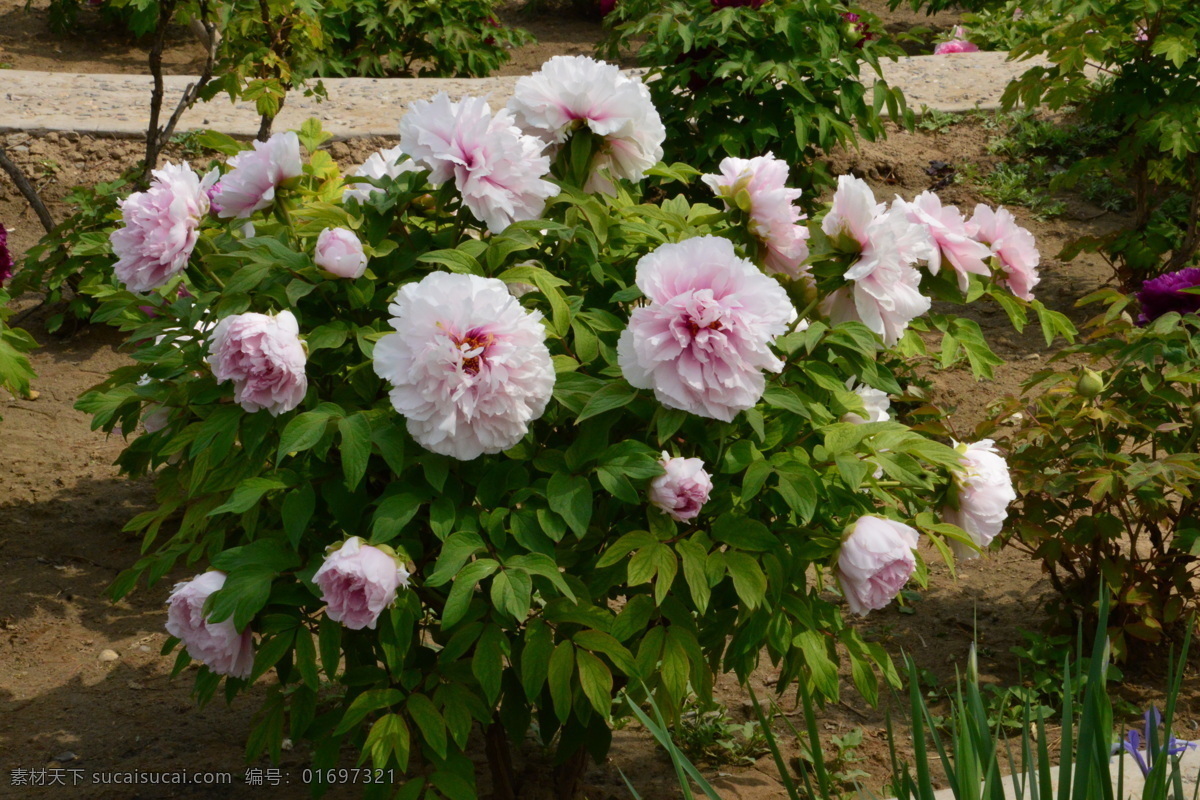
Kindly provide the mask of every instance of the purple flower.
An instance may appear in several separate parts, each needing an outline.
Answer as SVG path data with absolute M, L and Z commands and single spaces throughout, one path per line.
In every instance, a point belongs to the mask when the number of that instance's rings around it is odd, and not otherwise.
M 1157 741 L 1159 728 L 1163 725 L 1161 715 L 1156 707 L 1152 707 L 1143 714 L 1146 748 L 1145 752 L 1141 748 L 1143 736 L 1135 729 L 1129 730 L 1125 739 L 1116 748 L 1116 752 L 1125 751 L 1133 756 L 1144 776 L 1149 775 L 1154 765 L 1155 759 L 1152 743 Z M 1171 736 L 1168 731 L 1166 745 L 1159 750 L 1162 755 L 1171 756 L 1179 755 L 1188 749 L 1197 747 L 1197 743 L 1178 739 Z M 1149 757 L 1144 759 L 1143 754 Z
M 1163 314 L 1173 311 L 1183 314 L 1200 311 L 1200 294 L 1189 293 L 1182 290 L 1200 286 L 1200 267 L 1193 267 L 1166 274 L 1144 282 L 1138 294 L 1138 299 L 1141 309 L 1137 323 L 1144 326 Z
M 7 230 L 1 222 L 0 225 L 0 286 L 12 276 L 13 265 L 14 261 L 7 245 Z

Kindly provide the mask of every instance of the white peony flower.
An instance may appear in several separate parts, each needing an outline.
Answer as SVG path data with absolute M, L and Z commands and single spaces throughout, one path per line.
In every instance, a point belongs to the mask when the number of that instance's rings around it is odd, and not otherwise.
M 896 521 L 876 516 L 864 516 L 857 520 L 850 533 L 843 542 L 837 558 L 837 575 L 850 611 L 863 617 L 871 611 L 884 608 L 897 596 L 917 567 L 913 551 L 918 545 L 919 534 L 914 528 Z
M 765 251 L 764 265 L 769 272 L 783 274 L 796 280 L 808 272 L 802 265 L 809 255 L 807 240 L 809 236 L 808 228 L 799 223 L 806 218 L 794 204 L 802 194 L 801 190 L 786 188 L 788 169 L 786 164 L 769 153 L 749 160 L 727 156 L 720 164 L 721 174 L 702 176 L 702 180 L 731 208 L 740 207 L 740 203 L 748 204 L 749 230 L 761 243 Z
M 211 198 L 213 208 L 221 218 L 246 218 L 257 211 L 274 203 L 276 188 L 286 180 L 302 175 L 299 139 L 294 131 L 272 135 L 266 142 L 254 141 L 252 150 L 242 151 L 228 160 L 227 164 L 231 169 L 216 185 Z
M 931 254 L 928 260 L 928 271 L 935 276 L 939 273 L 943 257 L 957 274 L 959 289 L 965 293 L 969 285 L 969 275 L 974 274 L 987 277 L 992 273 L 986 262 L 991 256 L 990 248 L 973 238 L 974 230 L 955 206 L 943 206 L 939 197 L 933 192 L 925 191 L 908 204 L 897 196 L 892 206 L 903 208 L 911 222 L 925 226 L 932 240 Z
M 842 416 L 841 421 L 857 424 L 862 424 L 870 422 L 882 422 L 890 420 L 890 399 L 887 393 L 864 384 L 855 386 L 855 379 L 852 377 L 846 380 L 846 387 L 854 392 L 861 398 L 867 414 L 866 419 L 854 412 L 848 412 Z
M 483 98 L 469 98 L 453 103 L 443 91 L 429 101 L 414 101 L 400 124 L 400 149 L 422 167 L 431 170 L 430 181 L 439 184 L 453 179 L 467 207 L 476 218 L 484 222 L 492 233 L 500 233 L 514 221 L 537 219 L 543 212 L 546 199 L 558 195 L 558 187 L 543 179 L 550 167 L 550 158 L 542 153 L 545 143 L 531 136 L 523 135 L 515 125 L 511 113 L 503 109 L 494 114 Z
M 824 300 L 823 309 L 835 323 L 857 320 L 882 337 L 886 345 L 891 346 L 897 342 L 910 321 L 928 311 L 932 301 L 919 292 L 921 275 L 912 265 L 917 261 L 932 257 L 933 246 L 923 226 L 909 222 L 905 209 L 897 207 L 875 217 L 863 231 L 864 243 L 860 259 L 847 270 L 845 277 L 851 284 L 836 290 Z M 857 230 L 860 219 L 847 217 L 844 226 L 847 231 Z
M 964 445 L 955 441 L 955 446 L 961 454 L 961 470 L 953 474 L 958 496 L 958 509 L 944 508 L 942 514 L 944 521 L 962 528 L 981 549 L 986 549 L 1003 528 L 1008 506 L 1016 497 L 1007 463 L 989 438 L 978 442 Z M 978 553 L 956 542 L 950 542 L 957 557 L 967 559 L 977 557 Z
M 368 178 L 378 180 L 386 177 L 393 178 L 405 172 L 420 171 L 419 167 L 405 155 L 401 148 L 399 146 L 389 149 L 384 149 L 372 154 L 354 173 L 353 177 Z M 356 200 L 360 203 L 366 203 L 372 195 L 384 191 L 368 182 L 349 182 L 343 194 L 343 201 Z
M 466 461 L 485 453 L 498 453 L 515 445 L 525 436 L 530 422 L 541 416 L 551 396 L 556 377 L 538 312 L 524 309 L 500 280 L 434 271 L 419 282 L 403 285 L 389 309 L 394 333 L 381 338 L 374 349 L 375 372 L 393 385 L 390 396 L 395 409 L 407 418 L 407 428 L 416 441 L 428 450 Z
M 565 142 L 573 130 L 585 126 L 605 141 L 594 161 L 585 190 L 616 194 L 611 178 L 638 181 L 662 158 L 665 128 L 645 86 L 640 80 L 622 74 L 618 67 L 586 56 L 555 56 L 545 63 L 539 71 L 518 80 L 508 106 L 522 130 L 555 145 Z

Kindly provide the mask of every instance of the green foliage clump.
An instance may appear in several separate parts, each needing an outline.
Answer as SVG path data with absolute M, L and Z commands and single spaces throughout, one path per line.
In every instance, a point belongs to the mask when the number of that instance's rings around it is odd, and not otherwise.
M 1200 428 L 1200 320 L 1195 316 L 1168 312 L 1145 327 L 1135 327 L 1123 313 L 1131 298 L 1104 289 L 1086 300 L 1104 300 L 1109 308 L 1093 321 L 1085 342 L 1065 349 L 1054 360 L 1084 361 L 1088 368 L 1064 367 L 1037 372 L 1025 385 L 1025 395 L 1002 411 L 1006 414 L 1021 414 L 1017 427 L 1007 436 L 1019 499 L 1010 513 L 1011 540 L 1042 561 L 1056 591 L 1061 611 L 1094 621 L 1094 599 L 1102 587 L 1114 596 L 1109 632 L 1115 654 L 1122 659 L 1142 645 L 1154 645 L 1181 632 L 1196 603 L 1195 579 L 1200 551 L 1200 456 L 1195 452 Z
M 1200 11 L 1191 0 L 1051 0 L 1043 9 L 1060 20 L 1050 30 L 1017 44 L 1012 51 L 1017 59 L 1044 55 L 1052 64 L 1032 67 L 1006 89 L 1003 100 L 1006 105 L 1044 106 L 1056 110 L 1070 105 L 1081 110 L 1088 122 L 1115 132 L 1112 146 L 1081 160 L 1068 171 L 1070 181 L 1090 175 L 1114 175 L 1127 184 L 1134 199 L 1134 218 L 1130 226 L 1105 236 L 1084 240 L 1078 246 L 1099 252 L 1113 264 L 1125 287 L 1134 287 L 1144 279 L 1190 266 L 1200 246 L 1200 129 L 1194 109 L 1200 101 L 1200 61 L 1197 57 Z
M 641 41 L 636 57 L 649 71 L 646 81 L 668 131 L 666 160 L 683 160 L 709 172 L 727 155 L 750 158 L 769 150 L 792 166 L 792 179 L 808 193 L 832 185 L 826 166 L 817 160 L 818 154 L 862 140 L 873 141 L 885 135 L 883 110 L 894 120 L 911 127 L 914 120 L 900 92 L 883 82 L 878 60 L 903 55 L 901 48 L 877 36 L 882 27 L 874 16 L 857 8 L 858 22 L 847 20 L 848 8 L 836 1 L 746 3 L 717 9 L 711 0 L 621 0 L 612 12 L 613 30 L 605 46 L 611 59 L 624 48 Z M 881 76 L 872 91 L 860 81 L 869 70 Z
M 12 297 L 0 284 L 0 386 L 19 396 L 27 396 L 30 390 L 30 381 L 36 376 L 26 354 L 36 347 L 36 341 L 23 329 L 10 327 L 8 323 L 14 312 L 8 305 Z

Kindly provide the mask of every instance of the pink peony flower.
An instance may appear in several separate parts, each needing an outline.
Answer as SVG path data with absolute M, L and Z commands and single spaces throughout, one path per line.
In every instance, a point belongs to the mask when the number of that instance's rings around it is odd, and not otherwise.
M 392 383 L 391 400 L 396 410 L 407 418 L 408 432 L 426 449 L 462 460 L 471 460 L 485 453 L 498 453 L 515 445 L 527 434 L 529 423 L 542 415 L 553 391 L 555 376 L 539 312 L 524 309 L 500 280 L 434 271 L 418 282 L 403 285 L 389 308 L 395 333 L 381 338 L 374 349 L 375 373 Z
M 986 439 L 975 443 L 964 445 L 955 441 L 955 446 L 962 455 L 960 462 L 962 469 L 953 475 L 957 490 L 958 508 L 945 507 L 942 513 L 943 521 L 961 527 L 982 550 L 1000 533 L 1007 515 L 1007 507 L 1016 497 L 1007 463 L 995 448 L 992 440 Z M 952 548 L 959 558 L 974 558 L 979 554 L 957 542 L 951 541 Z
M 848 412 L 841 417 L 841 421 L 857 424 L 864 424 L 868 422 L 881 422 L 890 420 L 890 399 L 887 393 L 864 384 L 855 386 L 855 381 L 853 377 L 846 380 L 846 386 L 860 397 L 868 416 L 865 418 L 854 412 Z
M 526 136 L 516 127 L 511 113 L 503 108 L 494 115 L 483 98 L 469 98 L 453 103 L 443 91 L 429 101 L 414 101 L 400 124 L 400 148 L 422 167 L 431 169 L 430 179 L 435 185 L 453 179 L 467 207 L 476 218 L 486 223 L 491 233 L 500 233 L 514 221 L 537 219 L 543 212 L 546 199 L 558 195 L 558 187 L 542 178 L 549 170 L 550 158 L 542 153 L 546 144 L 531 136 Z
M 307 390 L 305 350 L 299 338 L 298 324 L 293 314 L 285 310 L 274 316 L 251 312 L 226 317 L 218 323 L 211 337 L 207 360 L 218 383 L 231 379 L 234 384 L 234 398 L 247 413 L 265 409 L 274 416 L 296 408 L 303 400 Z
M 807 243 L 810 231 L 799 222 L 806 218 L 793 203 L 801 196 L 801 190 L 786 188 L 788 169 L 786 164 L 769 153 L 749 160 L 727 156 L 720 164 L 721 175 L 702 175 L 702 180 L 723 200 L 728 208 L 747 206 L 750 233 L 760 241 L 765 250 L 764 264 L 768 272 L 784 274 L 795 280 L 808 273 L 802 265 L 809 255 Z
M 1016 296 L 1026 300 L 1033 300 L 1032 288 L 1040 281 L 1037 271 L 1040 261 L 1040 255 L 1033 235 L 1026 229 L 1018 225 L 1014 216 L 1002 206 L 994 210 L 983 204 L 978 204 L 969 224 L 975 231 L 975 238 L 989 247 L 1006 276 L 1000 281 Z
M 710 475 L 703 469 L 704 463 L 700 458 L 671 457 L 665 450 L 660 461 L 666 472 L 651 481 L 649 489 L 649 501 L 677 521 L 685 522 L 698 516 L 702 507 L 707 501 L 713 487 Z
M 850 284 L 834 291 L 823 302 L 822 308 L 834 323 L 858 320 L 883 338 L 886 345 L 891 346 L 897 342 L 910 321 L 929 310 L 932 301 L 919 292 L 920 274 L 912 265 L 916 261 L 931 258 L 934 247 L 924 227 L 909 222 L 903 208 L 894 208 L 870 221 L 866 229 L 861 257 L 844 274 Z
M 943 206 L 939 197 L 931 191 L 925 191 L 908 204 L 898 197 L 893 205 L 903 208 L 911 222 L 925 226 L 933 242 L 928 263 L 929 272 L 935 276 L 939 273 L 943 256 L 957 274 L 960 291 L 966 292 L 969 285 L 969 275 L 974 274 L 986 277 L 992 273 L 986 262 L 991 256 L 990 248 L 973 238 L 973 231 L 956 206 Z
M 618 360 L 625 378 L 636 388 L 652 389 L 661 404 L 725 422 L 757 403 L 766 386 L 761 370 L 781 371 L 783 364 L 768 347 L 798 316 L 781 285 L 735 253 L 732 243 L 723 238 L 704 236 L 662 245 L 638 261 L 635 281 L 649 303 L 634 309 L 618 344 Z
M 362 244 L 356 235 L 347 228 L 325 228 L 318 238 L 315 250 L 314 262 L 320 267 L 338 277 L 356 279 L 364 275 L 368 262 Z
M 254 141 L 252 150 L 243 151 L 232 157 L 227 162 L 231 170 L 222 177 L 212 197 L 213 204 L 221 218 L 247 218 L 256 211 L 268 207 L 274 202 L 276 189 L 284 181 L 301 175 L 302 167 L 298 137 L 295 132 L 289 131 L 271 136 L 266 142 Z
M 395 601 L 398 587 L 407 586 L 410 575 L 394 555 L 379 548 L 365 543 L 358 537 L 350 537 L 336 550 L 328 554 L 312 580 L 322 592 L 321 600 L 327 604 L 326 616 L 348 628 L 356 630 L 367 628 L 374 630 L 380 613 Z
M 948 54 L 980 51 L 977 46 L 967 40 L 968 34 L 966 27 L 959 25 L 953 28 L 950 41 L 939 43 L 934 50 L 934 54 Z
M 203 608 L 209 596 L 223 587 L 226 579 L 225 572 L 209 571 L 190 580 L 176 584 L 168 600 L 168 618 L 165 628 L 171 635 L 180 639 L 191 657 L 203 663 L 214 673 L 243 679 L 251 676 L 254 660 L 252 631 L 248 628 L 239 635 L 231 617 L 217 623 L 209 622 Z
M 353 177 L 367 178 L 378 180 L 386 177 L 393 178 L 405 172 L 419 171 L 419 167 L 403 153 L 400 147 L 388 148 L 372 154 L 355 172 Z M 353 199 L 365 204 L 371 196 L 384 190 L 365 182 L 350 182 L 343 194 L 343 202 Z
M 877 202 L 871 189 L 864 181 L 851 175 L 841 175 L 838 180 L 838 187 L 833 197 L 831 205 L 822 222 L 822 230 L 830 239 L 838 241 L 847 248 L 857 242 L 858 250 L 868 244 L 868 228 L 875 219 L 885 211 L 885 205 Z
M 884 608 L 896 597 L 916 569 L 916 561 L 913 551 L 918 545 L 918 532 L 913 528 L 897 521 L 875 516 L 863 516 L 856 521 L 849 535 L 843 542 L 837 558 L 837 575 L 849 608 L 854 613 L 864 617 L 870 611 Z
M 662 158 L 665 128 L 645 86 L 639 79 L 624 75 L 617 66 L 583 56 L 555 56 L 545 63 L 539 71 L 518 80 L 508 107 L 524 132 L 551 143 L 552 148 L 565 142 L 574 130 L 585 126 L 604 141 L 591 166 L 591 176 L 584 188 L 588 191 L 601 191 L 611 195 L 617 193 L 611 179 L 642 180 L 646 171 Z
M 116 277 L 131 292 L 144 292 L 163 286 L 173 277 L 185 269 L 198 237 L 198 227 L 201 220 L 208 212 L 209 204 L 207 189 L 216 181 L 217 171 L 212 171 L 202 181 L 186 163 L 181 165 L 168 164 L 153 172 L 154 179 L 147 191 L 134 193 L 119 203 L 124 225 L 111 232 L 110 241 L 118 260 L 114 266 Z

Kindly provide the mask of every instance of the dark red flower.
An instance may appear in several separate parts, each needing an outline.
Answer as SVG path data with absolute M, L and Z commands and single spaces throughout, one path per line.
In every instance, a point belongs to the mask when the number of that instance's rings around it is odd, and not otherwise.
M 606 16 L 614 10 L 617 4 L 618 0 L 599 0 L 599 9 L 602 16 Z
M 759 9 L 767 0 L 712 0 L 712 8 L 719 9 L 729 7 L 749 7 L 753 9 Z
M 1139 325 L 1146 325 L 1158 317 L 1172 311 L 1184 314 L 1200 311 L 1200 294 L 1187 293 L 1182 290 L 1200 286 L 1200 267 L 1192 267 L 1145 281 L 1137 295 L 1141 310 L 1138 320 Z
M 2 284 L 12 276 L 13 266 L 14 262 L 10 251 L 7 244 L 7 230 L 1 222 L 0 224 L 0 284 Z

